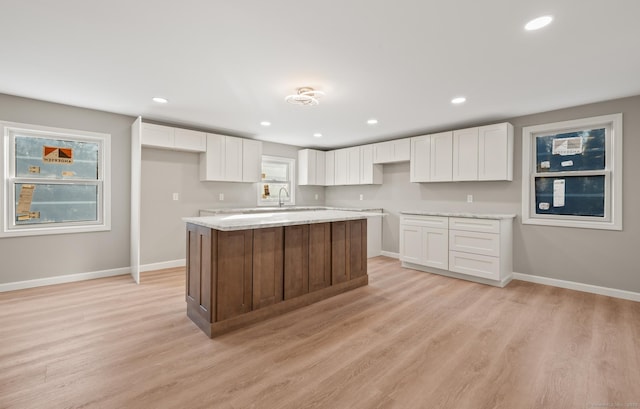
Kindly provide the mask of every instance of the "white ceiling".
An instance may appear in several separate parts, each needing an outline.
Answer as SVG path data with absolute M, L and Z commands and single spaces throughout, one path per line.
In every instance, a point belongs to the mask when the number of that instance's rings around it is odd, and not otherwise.
M 0 92 L 213 130 L 225 133 L 301 146 L 336 147 L 448 129 L 581 104 L 640 94 L 640 0 L 414 0 L 329 0 L 319 1 L 297 0 L 108 0 L 0 0 Z M 302 107 L 285 104 L 284 97 L 304 85 L 327 92 L 318 107 Z M 529 19 L 547 14 L 555 16 L 552 24 L 543 30 L 528 33 L 522 28 Z M 461 106 L 450 105 L 451 98 L 464 94 L 469 100 Z M 162 106 L 150 100 L 155 96 L 167 97 L 171 103 Z M 370 117 L 380 120 L 376 127 L 365 124 Z M 268 129 L 259 125 L 264 119 L 273 123 Z M 323 138 L 313 138 L 313 132 L 322 132 Z

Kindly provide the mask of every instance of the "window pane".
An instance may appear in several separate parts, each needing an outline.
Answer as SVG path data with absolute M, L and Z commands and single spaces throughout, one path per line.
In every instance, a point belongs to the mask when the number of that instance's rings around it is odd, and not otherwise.
M 94 185 L 41 184 L 15 184 L 16 205 L 16 225 L 23 225 L 87 221 L 98 221 L 97 205 L 98 201 L 98 186 Z
M 604 217 L 605 213 L 605 175 L 591 176 L 551 177 L 535 177 L 536 214 L 568 215 L 585 216 Z
M 99 144 L 95 142 L 84 142 L 42 138 L 27 136 L 15 136 L 15 167 L 15 177 L 43 178 L 56 179 L 71 178 L 93 180 L 98 180 L 98 158 Z
M 536 172 L 541 173 L 548 172 L 594 170 L 601 170 L 605 169 L 605 156 L 606 128 L 599 128 L 597 129 L 585 130 L 573 132 L 540 136 L 536 136 Z
M 279 194 L 284 203 L 290 203 L 290 196 L 289 192 L 291 192 L 290 185 L 287 181 L 286 183 L 262 183 L 261 197 L 263 201 L 272 201 L 278 204 L 279 198 Z M 282 190 L 282 194 L 280 192 L 281 187 L 287 190 Z
M 289 167 L 288 163 L 282 162 L 262 161 L 262 179 L 271 181 L 286 182 L 289 180 Z

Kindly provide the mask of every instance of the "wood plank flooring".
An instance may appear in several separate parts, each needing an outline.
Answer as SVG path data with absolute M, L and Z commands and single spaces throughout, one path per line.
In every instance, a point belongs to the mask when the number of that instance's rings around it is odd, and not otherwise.
M 640 303 L 517 281 L 502 289 L 405 269 L 395 260 L 379 256 L 369 260 L 370 285 L 249 327 L 209 340 L 186 316 L 183 268 L 143 274 L 143 285 L 137 286 L 126 276 L 52 286 L 0 294 L 0 408 L 355 408 L 476 408 L 555 408 L 640 407 Z

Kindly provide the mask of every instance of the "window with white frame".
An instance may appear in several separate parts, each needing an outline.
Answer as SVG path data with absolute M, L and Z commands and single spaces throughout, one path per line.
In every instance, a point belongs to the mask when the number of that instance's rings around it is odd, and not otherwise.
M 622 114 L 609 115 L 526 127 L 523 128 L 522 219 L 524 224 L 601 229 L 622 230 Z
M 258 205 L 264 206 L 295 205 L 295 159 L 289 158 L 262 155 L 262 166 L 261 181 L 258 185 Z
M 1 206 L 3 215 L 0 237 L 85 232 L 110 230 L 110 173 L 109 169 L 110 147 L 110 135 L 98 133 L 5 122 L 0 122 L 4 139 L 2 156 L 4 160 L 2 172 L 3 184 Z

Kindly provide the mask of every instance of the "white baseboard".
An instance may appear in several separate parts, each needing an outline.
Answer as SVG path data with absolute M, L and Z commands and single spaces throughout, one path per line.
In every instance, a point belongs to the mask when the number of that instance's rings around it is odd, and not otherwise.
M 140 271 L 142 272 L 158 270 L 170 268 L 182 267 L 186 266 L 186 259 L 176 259 L 178 260 L 173 260 L 162 262 L 146 264 L 140 266 Z
M 513 279 L 523 281 L 535 283 L 557 287 L 596 294 L 640 302 L 640 293 L 604 287 L 556 279 L 519 273 L 513 272 Z
M 72 274 L 45 278 L 22 281 L 0 284 L 0 292 L 4 292 L 43 286 L 81 281 L 99 278 L 130 274 L 130 268 L 128 267 L 121 268 L 83 273 Z
M 399 259 L 400 257 L 399 253 L 386 251 L 381 251 L 381 253 L 380 255 L 392 258 Z

